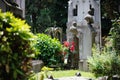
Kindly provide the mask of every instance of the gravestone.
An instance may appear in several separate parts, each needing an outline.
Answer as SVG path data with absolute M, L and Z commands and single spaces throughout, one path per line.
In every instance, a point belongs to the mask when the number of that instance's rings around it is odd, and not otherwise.
M 97 44 L 96 45 L 99 49 L 101 46 L 101 25 L 100 8 L 100 0 L 69 0 L 68 3 L 68 17 L 66 33 L 67 33 L 67 40 L 68 42 L 75 41 L 74 37 L 77 37 L 78 38 L 78 42 L 77 42 L 78 44 L 76 45 L 78 49 L 75 49 L 78 51 L 76 51 L 79 57 L 78 61 L 79 67 L 82 70 L 86 71 L 88 70 L 87 59 L 89 57 L 92 55 L 92 48 L 93 44 Z M 74 25 L 75 24 L 77 25 Z
M 46 31 L 46 33 L 52 37 L 52 38 L 56 38 L 57 39 L 62 43 L 62 28 L 58 27 L 49 27 Z
M 36 73 L 40 72 L 42 68 L 44 65 L 43 61 L 41 60 L 32 60 L 31 62 L 32 66 L 32 70 Z

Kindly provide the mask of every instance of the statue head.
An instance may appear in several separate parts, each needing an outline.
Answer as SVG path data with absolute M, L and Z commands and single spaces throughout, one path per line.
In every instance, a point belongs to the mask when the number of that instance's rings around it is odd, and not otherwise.
M 85 16 L 85 20 L 86 20 L 88 24 L 94 23 L 93 17 L 94 13 L 94 8 L 89 10 L 87 15 Z
M 94 8 L 91 8 L 88 12 L 89 15 L 94 16 Z
M 74 27 L 77 27 L 77 25 L 76 21 L 73 21 L 72 24 Z
M 72 25 L 70 28 L 70 33 L 71 31 L 74 35 L 78 34 L 77 27 L 76 29 L 77 25 L 76 21 L 74 21 L 73 20 Z

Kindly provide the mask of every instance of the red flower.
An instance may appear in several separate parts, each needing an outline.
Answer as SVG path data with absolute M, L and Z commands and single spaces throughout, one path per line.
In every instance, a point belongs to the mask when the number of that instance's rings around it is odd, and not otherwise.
M 75 46 L 75 42 L 73 41 L 72 40 L 71 45 Z
M 69 47 L 70 43 L 69 45 L 69 42 L 65 41 L 63 43 L 65 44 L 63 44 L 65 47 Z
M 73 52 L 75 49 L 74 45 L 71 45 L 70 47 L 70 51 Z
M 63 55 L 66 55 L 69 51 L 72 52 L 75 50 L 75 45 L 74 41 L 70 42 L 64 41 L 63 44 L 64 48 Z

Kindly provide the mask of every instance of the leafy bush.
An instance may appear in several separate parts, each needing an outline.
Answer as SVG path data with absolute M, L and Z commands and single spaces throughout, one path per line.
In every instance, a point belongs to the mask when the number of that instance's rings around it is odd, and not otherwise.
M 100 54 L 95 53 L 97 54 L 93 54 L 93 56 L 89 58 L 88 59 L 89 66 L 90 70 L 94 73 L 96 77 L 101 76 L 107 76 L 112 77 L 112 76 L 117 74 L 120 75 L 120 57 L 115 54 L 117 53 L 113 52 L 108 52 L 104 51 Z
M 56 39 L 55 38 L 53 39 L 49 36 L 45 34 L 37 34 L 38 38 L 37 40 L 37 44 L 36 47 L 39 48 L 40 52 L 40 54 L 36 57 L 39 59 L 43 60 L 44 64 L 48 66 L 51 65 L 56 65 L 57 63 L 61 63 L 62 59 L 61 61 L 62 56 L 61 52 L 62 50 L 62 46 L 60 42 L 61 41 L 59 41 Z
M 30 64 L 29 62 L 31 58 L 31 55 L 35 55 L 33 54 L 37 52 L 36 51 L 34 47 L 33 48 L 34 44 L 34 40 L 35 36 L 30 32 L 30 26 L 27 25 L 24 20 L 23 20 L 16 18 L 10 13 L 9 12 L 3 13 L 0 11 L 0 80 L 25 80 L 25 79 L 27 76 L 27 72 L 28 72 L 30 68 Z
M 109 35 L 106 39 L 106 44 L 105 44 L 106 46 L 102 52 L 101 51 L 101 55 L 100 52 L 98 50 L 97 51 L 95 47 L 93 50 L 93 55 L 92 57 L 88 59 L 89 67 L 92 72 L 95 73 L 96 76 L 109 76 L 108 80 L 111 80 L 112 76 L 118 74 L 116 75 L 120 75 L 120 24 L 116 19 L 115 22 L 114 22 L 110 31 L 110 37 Z
M 112 26 L 111 31 L 110 30 L 111 38 L 113 39 L 112 42 L 113 40 L 112 44 L 113 42 L 113 47 L 118 54 L 120 54 L 120 21 L 119 23 L 116 19 Z

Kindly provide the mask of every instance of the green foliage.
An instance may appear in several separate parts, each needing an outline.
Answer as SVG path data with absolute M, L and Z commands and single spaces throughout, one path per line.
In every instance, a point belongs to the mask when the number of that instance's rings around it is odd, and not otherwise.
M 102 29 L 101 28 L 102 32 L 102 37 L 110 35 L 109 34 L 110 29 L 112 26 L 112 21 L 111 23 L 112 20 L 117 18 L 118 19 L 120 15 L 119 8 L 120 1 L 118 0 L 100 0 L 101 10 L 101 23 L 102 27 L 101 25 Z
M 36 73 L 32 74 L 31 76 L 29 76 L 28 80 L 44 80 L 44 73 Z
M 107 47 L 104 47 L 103 51 L 99 52 L 101 51 L 99 51 L 95 48 L 93 48 L 93 56 L 88 59 L 89 67 L 92 72 L 97 76 L 109 76 L 108 80 L 110 80 L 110 79 L 112 76 L 117 74 L 120 75 L 120 44 L 119 46 L 120 40 L 120 24 L 117 19 L 113 24 L 113 28 L 112 26 L 110 33 L 111 36 L 109 36 L 104 40 L 106 40 L 106 44 L 104 45 Z
M 113 43 L 112 41 L 113 44 L 113 47 L 118 55 L 119 53 L 120 55 L 120 24 L 116 19 L 114 23 L 113 22 L 113 27 L 112 27 L 110 32 Z
M 26 21 L 16 18 L 10 13 L 9 12 L 3 13 L 0 11 L 0 80 L 24 80 L 27 76 L 27 74 L 26 74 L 30 68 L 30 62 L 29 62 L 32 56 L 34 56 L 34 53 L 36 53 L 36 51 L 34 47 L 33 48 L 34 44 L 34 40 L 35 36 L 30 32 L 30 26 L 27 26 L 29 25 L 24 22 Z
M 67 18 L 67 13 L 68 9 L 67 11 L 68 0 L 26 0 L 26 19 L 29 24 L 33 26 L 32 27 L 33 32 L 44 32 L 46 28 L 47 29 L 48 27 L 52 27 L 56 25 L 58 26 L 56 27 L 62 27 L 64 31 L 66 27 L 64 26 L 66 26 Z
M 106 56 L 106 54 L 102 55 L 104 54 L 101 55 L 97 54 L 96 56 L 94 53 L 93 57 L 89 58 L 88 61 L 90 69 L 95 75 L 96 77 L 101 76 L 103 76 L 107 74 L 107 70 L 109 74 L 110 69 L 111 71 L 111 65 L 110 67 L 111 63 L 111 60 L 110 62 L 111 58 L 111 57 L 108 56 L 110 55 Z
M 114 51 L 108 52 L 110 51 L 107 52 L 103 50 L 104 51 L 100 53 L 102 54 L 96 53 L 94 53 L 92 57 L 88 58 L 89 67 L 91 71 L 95 74 L 96 77 L 101 76 L 111 76 L 116 74 L 120 75 L 120 57 L 116 55 Z M 98 50 L 97 52 L 99 52 Z
M 39 48 L 40 52 L 40 54 L 36 57 L 39 59 L 44 60 L 42 61 L 46 64 L 45 65 L 49 66 L 47 65 L 53 65 L 51 64 L 55 65 L 56 65 L 56 64 L 61 62 L 61 58 L 62 56 L 60 52 L 62 51 L 62 46 L 60 42 L 56 39 L 54 38 L 53 40 L 50 36 L 43 34 L 37 34 L 38 38 L 37 40 L 37 44 L 36 47 Z
M 104 48 L 104 49 L 101 53 L 100 55 L 100 53 L 95 47 L 93 50 L 93 57 L 92 57 L 88 59 L 89 65 L 90 68 L 93 73 L 95 73 L 96 76 L 112 76 L 116 74 L 120 75 L 120 22 L 119 24 L 118 20 L 115 20 L 110 31 L 110 37 L 109 35 L 106 39 L 106 48 Z
M 119 17 L 120 15 L 119 11 L 119 7 L 120 1 L 118 0 L 101 0 L 101 10 L 102 16 L 107 17 L 111 18 L 109 19 L 114 19 Z

